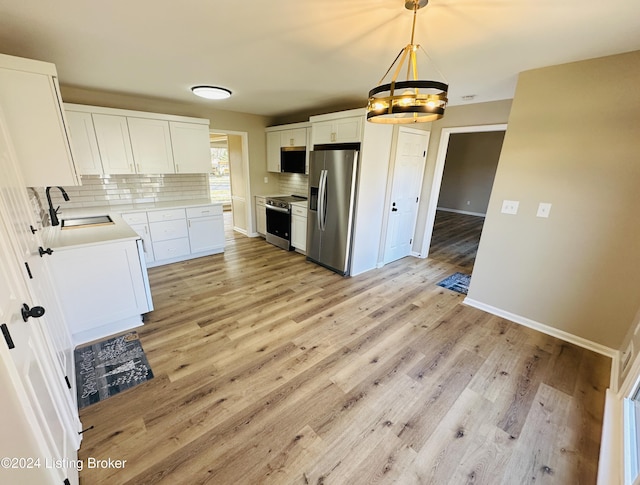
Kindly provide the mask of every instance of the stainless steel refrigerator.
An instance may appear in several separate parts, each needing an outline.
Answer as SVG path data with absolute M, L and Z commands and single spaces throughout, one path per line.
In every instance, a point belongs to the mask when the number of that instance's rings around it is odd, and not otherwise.
M 358 145 L 348 145 L 346 146 L 327 146 L 328 150 L 315 148 L 310 154 L 307 235 L 307 259 L 326 267 L 342 275 L 348 275 L 350 271 L 353 222 L 354 221 L 358 167 Z

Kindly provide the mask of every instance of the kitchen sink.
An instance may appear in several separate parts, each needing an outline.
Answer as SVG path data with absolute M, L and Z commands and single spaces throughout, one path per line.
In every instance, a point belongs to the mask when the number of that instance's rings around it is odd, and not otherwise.
M 64 229 L 80 228 L 97 226 L 104 225 L 110 225 L 115 224 L 109 215 L 101 215 L 99 216 L 94 216 L 77 218 L 63 219 L 61 223 L 61 228 Z

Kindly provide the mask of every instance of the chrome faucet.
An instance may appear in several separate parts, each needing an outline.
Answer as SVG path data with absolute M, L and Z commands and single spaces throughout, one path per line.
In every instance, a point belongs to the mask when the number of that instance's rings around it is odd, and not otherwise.
M 50 189 L 53 187 L 46 187 L 46 195 L 49 207 L 49 211 L 51 226 L 56 226 L 60 224 L 57 215 L 60 206 L 54 209 L 52 203 L 50 195 Z M 62 187 L 58 186 L 56 187 L 60 190 L 65 201 L 69 201 L 69 197 L 65 190 Z

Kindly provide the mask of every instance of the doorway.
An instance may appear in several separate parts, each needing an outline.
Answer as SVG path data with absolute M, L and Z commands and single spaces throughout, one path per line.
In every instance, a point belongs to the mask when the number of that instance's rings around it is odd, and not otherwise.
M 231 210 L 231 195 L 230 172 L 229 155 L 228 138 L 226 134 L 222 133 L 210 133 L 211 169 L 209 176 L 210 199 L 214 202 L 223 204 L 223 208 L 226 212 Z
M 212 171 L 210 177 L 210 191 L 212 199 L 217 196 L 226 200 L 222 201 L 224 209 L 225 231 L 228 240 L 233 237 L 233 231 L 246 235 L 254 230 L 249 225 L 252 220 L 252 204 L 247 204 L 247 199 L 250 193 L 248 146 L 248 132 L 238 132 L 219 129 L 211 129 L 210 136 L 212 155 Z
M 448 128 L 443 129 L 439 146 L 423 245 L 423 253 L 434 259 L 457 265 L 470 274 L 473 268 L 486 212 L 506 129 L 506 124 L 468 127 Z

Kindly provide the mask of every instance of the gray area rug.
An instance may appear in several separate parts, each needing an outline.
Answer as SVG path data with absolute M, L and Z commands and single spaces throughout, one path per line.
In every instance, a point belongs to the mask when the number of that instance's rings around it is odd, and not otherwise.
M 437 283 L 437 285 L 466 295 L 469 287 L 471 275 L 464 274 L 464 273 L 457 272 L 452 275 Z
M 74 353 L 78 402 L 78 409 L 98 402 L 153 378 L 153 374 L 140 343 L 137 332 L 131 332 L 120 336 L 75 349 Z

